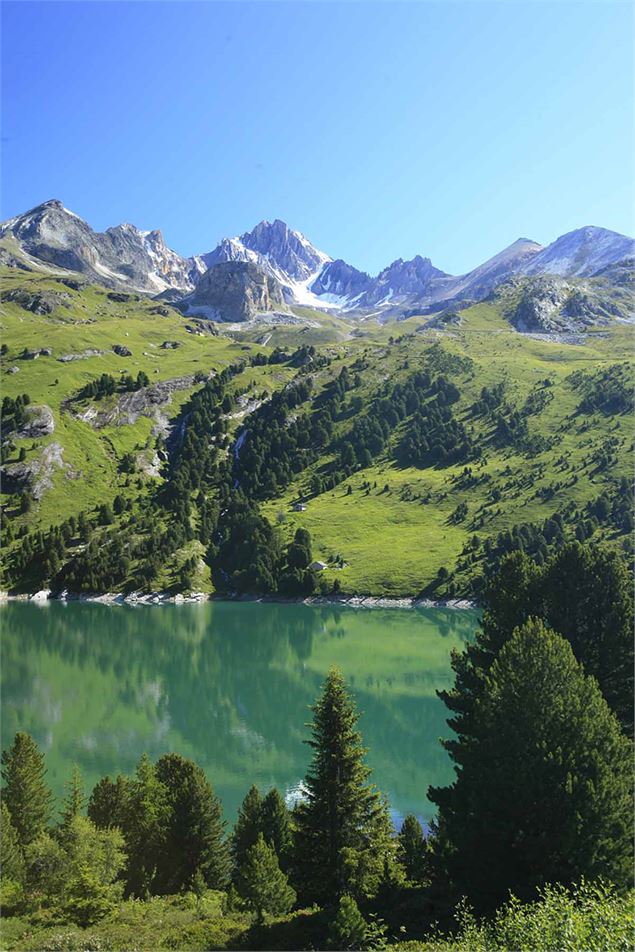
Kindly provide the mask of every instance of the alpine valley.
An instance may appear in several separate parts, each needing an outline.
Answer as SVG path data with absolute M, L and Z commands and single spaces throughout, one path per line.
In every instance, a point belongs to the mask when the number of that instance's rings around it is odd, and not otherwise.
M 423 256 L 395 260 L 374 277 L 324 252 L 280 220 L 261 222 L 251 231 L 186 259 L 166 246 L 161 233 L 122 224 L 100 233 L 54 199 L 0 225 L 3 417 L 2 444 L 3 588 L 13 594 L 41 592 L 132 595 L 384 596 L 443 599 L 477 598 L 490 567 L 506 552 L 522 548 L 540 564 L 568 540 L 594 540 L 628 552 L 632 529 L 632 336 L 635 242 L 625 236 L 591 225 L 564 235 L 546 247 L 523 237 L 465 275 L 449 275 Z

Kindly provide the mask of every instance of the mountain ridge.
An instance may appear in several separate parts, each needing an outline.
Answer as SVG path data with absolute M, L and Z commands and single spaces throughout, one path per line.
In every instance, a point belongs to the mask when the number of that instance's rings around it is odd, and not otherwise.
M 630 237 L 596 226 L 585 226 L 562 235 L 547 246 L 522 237 L 464 275 L 451 275 L 432 264 L 431 259 L 418 254 L 408 260 L 397 258 L 373 277 L 340 258 L 336 260 L 314 246 L 307 237 L 279 219 L 260 221 L 251 231 L 221 240 L 211 251 L 185 258 L 167 246 L 160 229 L 144 231 L 126 222 L 99 232 L 54 198 L 0 224 L 0 260 L 8 265 L 79 272 L 106 286 L 157 296 L 165 293 L 173 299 L 190 297 L 204 274 L 215 265 L 234 260 L 254 265 L 280 285 L 286 305 L 307 306 L 357 317 L 399 315 L 399 309 L 440 308 L 454 301 L 483 300 L 500 284 L 514 275 L 554 274 L 563 277 L 592 277 L 635 255 L 635 243 Z

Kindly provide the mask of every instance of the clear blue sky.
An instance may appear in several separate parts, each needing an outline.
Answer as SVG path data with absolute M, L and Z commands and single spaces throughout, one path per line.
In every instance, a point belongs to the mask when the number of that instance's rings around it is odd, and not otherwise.
M 11 216 L 50 198 L 58 198 L 100 230 L 124 220 L 143 228 L 161 227 L 169 245 L 184 255 L 210 250 L 222 236 L 239 234 L 264 218 L 282 218 L 326 251 L 373 273 L 398 256 L 428 255 L 437 266 L 454 273 L 470 269 L 522 235 L 546 243 L 567 231 L 588 223 L 633 233 L 632 6 L 626 2 L 446 2 L 358 2 L 228 3 L 165 2 L 3 3 L 2 218 Z

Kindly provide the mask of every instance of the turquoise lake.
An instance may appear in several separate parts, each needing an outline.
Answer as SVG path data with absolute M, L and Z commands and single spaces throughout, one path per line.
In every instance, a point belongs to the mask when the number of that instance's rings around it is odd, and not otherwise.
M 46 754 L 49 783 L 60 797 L 74 762 L 81 767 L 88 792 L 101 776 L 132 772 L 143 751 L 155 758 L 170 750 L 192 758 L 204 768 L 219 795 L 230 823 L 251 782 L 265 790 L 274 785 L 292 802 L 309 762 L 310 750 L 305 743 L 310 711 L 330 664 L 341 667 L 361 712 L 360 724 L 374 781 L 388 796 L 395 820 L 412 811 L 427 821 L 433 813 L 426 796 L 427 786 L 448 783 L 453 775 L 451 764 L 438 739 L 448 736 L 447 711 L 435 692 L 452 684 L 450 653 L 472 637 L 478 621 L 477 612 L 442 609 L 372 609 L 273 603 L 216 602 L 189 605 L 111 606 L 92 603 L 8 603 L 1 606 L 2 748 L 8 747 L 16 730 L 31 732 Z

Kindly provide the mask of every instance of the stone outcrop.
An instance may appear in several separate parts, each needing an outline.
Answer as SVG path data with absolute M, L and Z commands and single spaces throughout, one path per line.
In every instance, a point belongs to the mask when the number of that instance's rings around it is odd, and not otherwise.
M 226 322 L 245 322 L 253 319 L 260 313 L 278 310 L 285 311 L 286 307 L 281 286 L 273 277 L 251 262 L 237 261 L 228 261 L 213 266 L 203 275 L 194 292 L 183 301 L 183 308 L 188 317 L 199 315 L 210 320 Z

